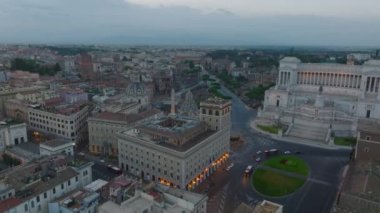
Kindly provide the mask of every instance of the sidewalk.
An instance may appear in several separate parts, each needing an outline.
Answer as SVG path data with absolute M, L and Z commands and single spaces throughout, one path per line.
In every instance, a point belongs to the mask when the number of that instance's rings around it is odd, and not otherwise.
M 334 150 L 343 149 L 347 150 L 351 150 L 351 147 L 339 146 L 332 144 L 325 144 L 314 142 L 305 143 L 306 139 L 297 138 L 293 137 L 286 137 L 280 136 L 276 134 L 272 134 L 264 131 L 258 128 L 257 127 L 257 119 L 254 120 L 250 122 L 250 127 L 251 127 L 253 131 L 260 133 L 266 137 L 267 137 L 280 141 L 298 144 L 326 149 Z

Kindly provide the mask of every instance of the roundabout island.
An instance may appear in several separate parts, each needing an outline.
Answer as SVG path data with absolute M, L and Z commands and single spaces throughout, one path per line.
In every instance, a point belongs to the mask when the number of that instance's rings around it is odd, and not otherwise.
M 264 161 L 262 165 L 258 166 L 253 174 L 252 179 L 252 185 L 256 191 L 264 196 L 271 197 L 279 197 L 288 195 L 296 191 L 303 186 L 307 179 L 309 174 L 309 168 L 306 162 L 300 158 L 292 155 L 282 155 L 269 158 L 268 160 Z

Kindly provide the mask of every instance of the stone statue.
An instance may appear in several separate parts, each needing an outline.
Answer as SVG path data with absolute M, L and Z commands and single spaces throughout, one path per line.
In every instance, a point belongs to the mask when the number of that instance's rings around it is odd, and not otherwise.
M 321 85 L 320 84 L 319 90 L 319 94 L 322 94 L 323 90 L 323 86 Z

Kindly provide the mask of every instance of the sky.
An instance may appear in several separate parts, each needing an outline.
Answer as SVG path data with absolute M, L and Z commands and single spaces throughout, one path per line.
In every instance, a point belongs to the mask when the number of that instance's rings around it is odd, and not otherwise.
M 376 0 L 231 0 L 60 0 L 0 0 L 0 43 L 43 43 L 66 44 L 121 44 L 196 45 L 277 45 L 295 46 L 299 45 L 324 46 L 380 46 L 380 14 L 378 10 L 380 6 L 380 1 Z

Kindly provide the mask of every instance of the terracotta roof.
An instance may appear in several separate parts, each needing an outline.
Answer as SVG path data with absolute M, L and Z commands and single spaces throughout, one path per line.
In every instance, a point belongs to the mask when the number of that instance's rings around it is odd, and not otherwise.
M 133 123 L 143 119 L 147 118 L 156 114 L 160 113 L 160 111 L 155 109 L 153 109 L 151 110 L 146 111 L 136 114 L 125 114 L 121 113 L 103 112 L 99 113 L 92 117 L 96 119 L 115 121 L 130 123 Z
M 17 206 L 23 202 L 21 199 L 15 198 L 8 198 L 8 199 L 1 201 L 0 202 L 0 212 L 4 212 L 13 208 Z

